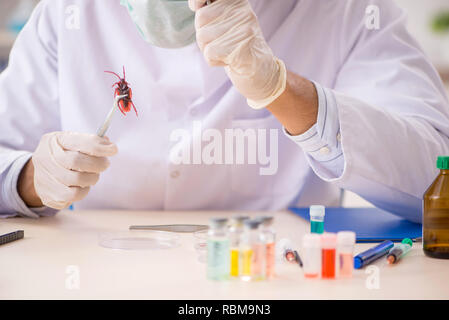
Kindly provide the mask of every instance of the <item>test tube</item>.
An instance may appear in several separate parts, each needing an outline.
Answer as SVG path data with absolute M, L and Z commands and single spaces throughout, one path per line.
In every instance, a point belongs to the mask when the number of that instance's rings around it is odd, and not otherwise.
M 260 221 L 256 220 L 244 220 L 244 230 L 241 243 L 241 263 L 239 263 L 241 267 L 240 278 L 244 281 L 252 281 L 263 280 L 265 273 L 265 250 L 259 230 Z
M 229 278 L 229 240 L 227 236 L 227 219 L 223 218 L 210 218 L 207 245 L 207 259 L 208 263 L 207 268 L 207 277 L 212 280 L 225 280 Z
M 231 225 L 229 229 L 230 251 L 230 273 L 231 277 L 239 277 L 239 251 L 240 242 L 243 231 L 243 222 L 250 218 L 247 216 L 236 215 L 232 217 L 231 221 Z
M 272 228 L 273 221 L 273 217 L 269 216 L 265 216 L 257 218 L 261 223 L 261 234 L 262 240 L 265 246 L 265 275 L 267 279 L 273 278 L 275 274 L 275 232 Z
M 387 256 L 387 260 L 388 264 L 394 264 L 398 262 L 400 258 L 401 258 L 411 250 L 413 243 L 412 239 L 406 238 L 402 240 L 402 242 L 396 245 L 392 248 Z
M 322 271 L 321 276 L 325 279 L 334 279 L 336 274 L 336 253 L 337 235 L 334 233 L 322 233 L 321 237 L 322 265 Z
M 303 264 L 304 276 L 307 278 L 318 278 L 320 273 L 321 267 L 321 240 L 319 235 L 313 233 L 311 234 L 305 234 L 303 237 Z
M 351 231 L 342 231 L 337 233 L 337 248 L 339 264 L 339 277 L 348 278 L 352 277 L 352 273 L 354 268 L 354 262 L 353 255 L 356 238 L 356 234 Z
M 324 230 L 324 225 L 325 207 L 321 205 L 311 205 L 309 209 L 310 220 L 311 226 L 311 233 L 323 234 Z

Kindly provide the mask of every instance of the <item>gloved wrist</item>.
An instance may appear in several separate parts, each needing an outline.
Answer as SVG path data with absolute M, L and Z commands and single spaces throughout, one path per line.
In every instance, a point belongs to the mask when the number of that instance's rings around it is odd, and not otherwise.
M 247 99 L 247 102 L 250 107 L 257 110 L 262 109 L 268 106 L 276 100 L 285 91 L 287 82 L 287 72 L 285 64 L 283 61 L 275 57 L 276 67 L 277 65 L 278 72 L 274 73 L 278 75 L 278 80 L 272 92 L 268 97 L 258 100 Z
M 250 106 L 256 109 L 264 108 L 278 98 L 285 90 L 287 77 L 284 63 L 273 55 L 272 51 L 265 39 L 259 24 L 258 19 L 248 0 L 225 0 L 215 1 L 210 5 L 204 6 L 204 0 L 190 0 L 190 5 L 196 12 L 195 24 L 197 32 L 197 42 L 207 61 L 210 66 L 224 66 L 226 72 L 236 89 L 247 99 Z
M 41 200 L 37 194 L 34 185 L 34 166 L 31 157 L 23 167 L 19 175 L 17 185 L 17 191 L 20 197 L 27 206 L 34 208 L 44 206 Z

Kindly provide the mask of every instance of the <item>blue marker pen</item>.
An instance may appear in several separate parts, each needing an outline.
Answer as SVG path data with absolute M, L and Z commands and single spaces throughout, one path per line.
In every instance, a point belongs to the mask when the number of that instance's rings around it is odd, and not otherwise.
M 383 256 L 389 253 L 389 251 L 394 245 L 393 241 L 387 240 L 376 246 L 361 253 L 354 257 L 354 268 L 357 269 L 363 268 L 366 264 L 367 265 Z

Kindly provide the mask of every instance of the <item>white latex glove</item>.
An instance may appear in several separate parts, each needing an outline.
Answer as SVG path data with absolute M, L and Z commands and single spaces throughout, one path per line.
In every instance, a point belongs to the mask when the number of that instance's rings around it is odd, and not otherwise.
M 273 55 L 272 51 L 266 42 L 259 25 L 258 20 L 248 0 L 216 0 L 209 5 L 205 5 L 206 0 L 189 0 L 189 7 L 196 12 L 195 22 L 197 42 L 207 61 L 210 66 L 224 66 L 227 73 L 234 85 L 248 100 L 248 104 L 255 109 L 260 109 L 269 105 L 285 91 L 287 77 L 285 64 Z
M 83 199 L 88 193 L 91 186 L 95 185 L 99 178 L 99 173 L 107 169 L 109 165 L 109 160 L 105 157 L 114 156 L 117 152 L 117 147 L 106 138 L 101 138 L 95 135 L 70 132 L 53 132 L 44 135 L 41 139 L 39 144 L 32 157 L 32 161 L 34 166 L 34 185 L 37 194 L 45 206 L 57 209 L 62 209 L 68 207 L 71 203 Z

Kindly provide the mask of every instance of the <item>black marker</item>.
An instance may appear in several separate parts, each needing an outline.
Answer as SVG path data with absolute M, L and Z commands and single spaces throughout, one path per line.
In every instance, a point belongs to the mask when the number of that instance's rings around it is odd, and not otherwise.
M 20 239 L 24 238 L 24 232 L 23 230 L 20 230 L 13 232 L 3 235 L 0 236 L 0 245 L 15 241 Z

